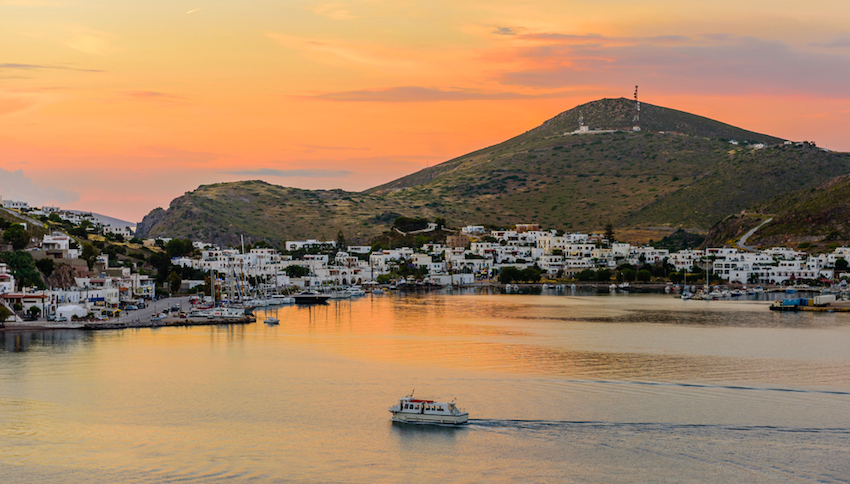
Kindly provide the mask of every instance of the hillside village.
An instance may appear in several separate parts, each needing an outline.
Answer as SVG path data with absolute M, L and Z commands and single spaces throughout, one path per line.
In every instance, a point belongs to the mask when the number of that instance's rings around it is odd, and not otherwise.
M 18 216 L 16 224 L 5 220 L 0 268 L 0 299 L 12 318 L 110 318 L 148 303 L 159 295 L 174 293 L 212 294 L 212 280 L 216 281 L 216 299 L 230 300 L 251 295 L 356 285 L 408 288 L 550 282 L 571 282 L 607 285 L 615 283 L 698 284 L 823 285 L 846 284 L 850 247 L 829 247 L 830 251 L 813 254 L 780 246 L 754 251 L 727 247 L 689 248 L 674 251 L 649 245 L 635 245 L 617 241 L 612 226 L 604 234 L 566 233 L 529 223 L 496 229 L 474 224 L 457 229 L 446 228 L 444 220 L 397 218 L 392 231 L 369 245 L 347 245 L 341 232 L 335 240 L 288 240 L 278 250 L 261 241 L 253 245 L 223 248 L 201 241 L 162 238 L 141 240 L 133 237 L 132 228 L 103 226 L 90 215 L 62 211 L 55 207 L 32 208 L 4 203 L 5 215 Z

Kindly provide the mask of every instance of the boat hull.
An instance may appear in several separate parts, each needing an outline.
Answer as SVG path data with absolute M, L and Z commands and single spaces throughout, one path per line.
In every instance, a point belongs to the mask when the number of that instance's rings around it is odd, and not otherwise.
M 330 296 L 320 295 L 295 295 L 294 298 L 296 304 L 319 304 L 326 303 Z
M 468 422 L 468 414 L 454 415 L 422 414 L 416 413 L 392 412 L 392 421 L 406 423 L 431 424 L 440 424 L 461 425 Z

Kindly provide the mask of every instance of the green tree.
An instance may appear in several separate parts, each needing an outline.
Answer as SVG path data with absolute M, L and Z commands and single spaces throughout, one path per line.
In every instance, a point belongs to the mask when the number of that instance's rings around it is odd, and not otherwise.
M 346 240 L 344 234 L 342 230 L 339 230 L 337 234 L 335 242 L 336 242 L 336 250 L 339 251 L 344 251 L 347 249 L 347 245 Z
M 540 269 L 533 267 L 528 267 L 528 268 L 521 270 L 521 279 L 527 282 L 534 283 L 539 282 L 541 278 L 542 272 Z
M 84 242 L 82 247 L 81 258 L 87 262 L 88 268 L 90 270 L 92 270 L 95 263 L 99 254 L 99 252 L 94 246 L 91 242 Z
M 393 223 L 394 227 L 403 232 L 407 232 L 419 230 L 426 228 L 428 224 L 428 220 L 424 218 L 417 218 L 403 217 L 403 216 L 395 219 Z
M 637 272 L 637 279 L 640 281 L 644 282 L 648 282 L 652 279 L 652 274 L 649 270 L 643 269 Z
M 194 252 L 194 246 L 190 239 L 171 239 L 165 246 L 166 252 L 170 258 L 192 255 Z
M 15 277 L 18 288 L 25 287 L 34 286 L 40 289 L 46 288 L 39 271 L 32 256 L 29 252 L 21 251 L 9 252 L 0 253 L 0 260 L 6 263 L 9 269 Z
M 624 280 L 630 282 L 634 281 L 637 273 L 634 269 L 630 268 L 623 268 L 618 276 L 618 280 Z
M 12 312 L 4 305 L 0 304 L 0 323 L 5 322 L 12 314 Z
M 596 280 L 601 282 L 605 282 L 610 281 L 612 274 L 611 270 L 607 269 L 599 269 L 596 273 Z
M 175 294 L 179 292 L 182 283 L 182 279 L 178 273 L 172 270 L 167 279 L 171 290 L 172 294 Z
M 579 281 L 591 281 L 596 280 L 596 272 L 591 269 L 586 269 L 576 274 L 576 279 Z
M 508 284 L 512 282 L 517 281 L 523 280 L 522 277 L 523 275 L 521 270 L 513 266 L 509 266 L 501 268 L 499 275 L 499 279 L 500 283 L 504 284 Z
M 310 274 L 310 268 L 306 267 L 294 265 L 290 265 L 285 268 L 285 273 L 290 277 L 295 278 L 299 278 L 304 277 Z
M 35 262 L 36 266 L 44 275 L 49 277 L 52 273 L 55 267 L 55 261 L 51 258 L 45 258 L 39 260 Z
M 30 236 L 22 224 L 13 224 L 6 229 L 3 234 L 3 238 L 5 241 L 13 246 L 13 250 L 17 251 L 25 249 L 28 245 L 30 240 Z
M 615 237 L 614 228 L 613 224 L 609 223 L 605 225 L 605 231 L 604 236 L 608 241 L 609 245 L 614 243 L 615 241 Z
M 62 223 L 62 220 L 57 213 L 52 213 L 48 216 L 48 220 L 51 222 L 56 223 Z
M 36 317 L 38 317 L 39 316 L 41 312 L 41 308 L 35 305 L 33 305 L 28 310 L 30 314 Z

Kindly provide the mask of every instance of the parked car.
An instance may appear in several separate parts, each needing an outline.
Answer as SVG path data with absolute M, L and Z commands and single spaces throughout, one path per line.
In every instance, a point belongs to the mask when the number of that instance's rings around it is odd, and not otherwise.
M 55 320 L 57 322 L 66 322 L 68 321 L 67 317 L 62 316 L 60 317 L 56 317 Z
M 138 308 L 138 307 L 134 305 L 130 305 L 126 307 L 127 312 L 128 311 L 137 310 Z
M 38 318 L 30 314 L 25 314 L 27 315 L 22 316 L 22 320 L 25 321 L 36 321 L 37 319 Z

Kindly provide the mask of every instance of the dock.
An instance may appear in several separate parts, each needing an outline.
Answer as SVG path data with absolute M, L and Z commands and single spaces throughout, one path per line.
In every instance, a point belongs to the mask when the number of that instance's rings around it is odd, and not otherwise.
M 127 321 L 123 322 L 119 321 L 89 322 L 85 323 L 81 329 L 90 330 L 124 329 L 135 328 L 183 327 L 194 326 L 226 325 L 237 324 L 248 324 L 256 322 L 256 318 L 252 316 L 248 316 L 241 318 L 167 318 L 157 321 L 146 320 L 134 321 Z
M 818 312 L 825 312 L 829 313 L 836 312 L 850 312 L 850 307 L 833 307 L 825 306 L 827 307 L 804 306 L 800 306 L 799 310 L 803 311 Z
M 115 321 L 77 321 L 65 323 L 46 322 L 6 323 L 5 327 L 0 326 L 0 331 L 12 332 L 17 331 L 42 331 L 75 329 L 92 331 L 103 330 L 173 327 L 208 326 L 243 324 L 250 324 L 256 322 L 256 318 L 251 316 L 240 318 L 168 318 L 154 321 L 150 320 Z

